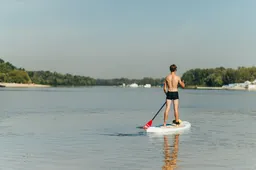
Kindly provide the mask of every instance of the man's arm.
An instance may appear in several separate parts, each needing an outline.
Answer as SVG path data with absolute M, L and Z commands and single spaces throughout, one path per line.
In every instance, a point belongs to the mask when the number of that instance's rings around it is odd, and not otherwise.
M 179 83 L 183 89 L 185 88 L 185 84 L 183 80 L 182 82 L 179 76 Z
M 164 82 L 163 88 L 165 95 L 167 93 L 167 89 L 166 80 L 166 78 Z

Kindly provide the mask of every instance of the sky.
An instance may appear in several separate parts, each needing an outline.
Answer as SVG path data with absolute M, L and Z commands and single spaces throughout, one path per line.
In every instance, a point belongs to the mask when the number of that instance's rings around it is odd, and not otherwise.
M 133 78 L 141 78 L 146 77 L 161 78 L 167 75 L 171 64 L 176 64 L 178 68 L 177 74 L 181 76 L 185 71 L 195 68 L 222 67 L 236 68 L 240 66 L 256 66 L 256 25 L 255 19 L 256 15 L 256 1 L 252 0 L 179 0 L 54 0 L 0 0 L 0 58 L 10 62 L 18 67 L 22 67 L 28 70 L 47 70 L 75 74 L 97 78 L 118 78 L 122 77 Z

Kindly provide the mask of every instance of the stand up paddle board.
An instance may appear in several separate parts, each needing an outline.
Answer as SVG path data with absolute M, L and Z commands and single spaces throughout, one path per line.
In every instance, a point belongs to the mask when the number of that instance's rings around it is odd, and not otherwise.
M 146 132 L 153 132 L 157 133 L 168 132 L 177 132 L 186 130 L 190 128 L 191 126 L 191 124 L 187 121 L 183 121 L 179 124 L 181 125 L 177 125 L 173 123 L 171 124 L 166 124 L 166 127 L 163 126 L 163 124 L 155 126 L 152 126 L 146 129 Z

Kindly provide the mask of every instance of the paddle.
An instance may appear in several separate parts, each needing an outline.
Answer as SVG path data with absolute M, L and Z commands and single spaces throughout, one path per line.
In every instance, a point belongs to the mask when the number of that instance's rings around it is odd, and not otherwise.
M 145 129 L 149 128 L 152 124 L 153 121 L 158 114 L 162 109 L 166 103 L 167 102 L 165 102 L 155 115 L 149 122 L 146 122 L 148 123 L 143 126 L 143 129 Z

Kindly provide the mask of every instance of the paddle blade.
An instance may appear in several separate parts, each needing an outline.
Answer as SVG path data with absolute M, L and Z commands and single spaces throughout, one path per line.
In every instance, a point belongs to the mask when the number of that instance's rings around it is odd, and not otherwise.
M 143 126 L 143 129 L 145 129 L 149 128 L 152 124 L 152 120 L 150 120 L 147 124 Z

